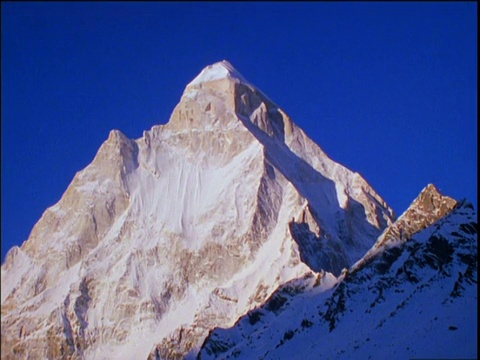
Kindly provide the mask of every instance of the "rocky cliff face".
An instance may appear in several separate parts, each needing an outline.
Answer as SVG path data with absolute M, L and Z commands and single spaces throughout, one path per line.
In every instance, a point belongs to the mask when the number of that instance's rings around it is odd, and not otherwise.
M 231 327 L 240 316 L 265 302 L 280 285 L 303 277 L 332 278 L 360 259 L 386 227 L 394 221 L 394 213 L 361 176 L 332 161 L 281 109 L 240 75 L 229 63 L 224 61 L 205 68 L 187 87 L 168 124 L 156 126 L 134 141 L 114 129 L 101 147 L 92 163 L 77 174 L 60 201 L 45 212 L 22 247 L 11 249 L 1 270 L 2 282 L 2 359 L 53 358 L 69 359 L 156 358 L 176 359 L 196 354 L 207 335 L 215 327 Z
M 445 216 L 455 207 L 457 201 L 447 196 L 442 195 L 433 184 L 428 184 L 405 212 L 391 225 L 387 228 L 377 242 L 376 246 L 380 246 L 392 241 L 399 240 L 404 241 L 408 239 L 414 234 L 426 228 Z
M 456 200 L 447 196 L 442 195 L 433 184 L 428 184 L 420 193 L 405 212 L 393 223 L 386 228 L 373 246 L 361 260 L 352 267 L 352 271 L 356 269 L 372 259 L 378 253 L 383 251 L 387 248 L 399 245 L 411 238 L 415 234 L 423 230 L 432 225 L 450 213 L 457 204 Z

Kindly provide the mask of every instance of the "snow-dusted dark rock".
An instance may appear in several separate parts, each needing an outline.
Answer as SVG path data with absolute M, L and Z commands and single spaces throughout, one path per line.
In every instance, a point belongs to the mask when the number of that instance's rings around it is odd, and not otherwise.
M 212 328 L 233 326 L 240 316 L 263 304 L 280 285 L 302 280 L 317 283 L 316 289 L 327 289 L 346 266 L 350 267 L 368 251 L 385 228 L 395 220 L 392 210 L 361 176 L 332 161 L 280 108 L 246 80 L 226 61 L 206 67 L 187 87 L 168 124 L 155 126 L 138 139 L 132 141 L 115 129 L 101 147 L 92 163 L 77 174 L 59 202 L 45 211 L 26 242 L 10 251 L 1 269 L 1 323 L 2 359 L 113 359 L 180 358 L 195 355 Z M 281 311 L 283 299 L 271 308 Z
M 374 251 L 349 271 L 344 272 L 333 284 L 328 278 L 322 281 L 310 276 L 302 280 L 303 287 L 295 286 L 299 291 L 291 291 L 292 285 L 285 285 L 275 292 L 267 303 L 247 314 L 232 328 L 214 330 L 205 342 L 199 355 L 200 359 L 358 359 L 460 358 L 464 359 L 477 358 L 477 273 L 478 263 L 477 230 L 477 216 L 471 204 L 465 200 L 458 203 L 441 195 L 430 185 L 420 195 L 397 223 L 398 229 L 408 215 L 422 223 L 415 215 L 425 210 L 430 226 L 414 231 L 410 223 L 405 231 L 411 231 L 410 236 L 399 241 L 384 242 L 382 236 Z

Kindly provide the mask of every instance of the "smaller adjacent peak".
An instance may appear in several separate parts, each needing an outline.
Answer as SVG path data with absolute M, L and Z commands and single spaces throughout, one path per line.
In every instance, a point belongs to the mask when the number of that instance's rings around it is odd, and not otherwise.
M 408 240 L 415 234 L 430 226 L 450 213 L 458 204 L 456 200 L 450 197 L 441 194 L 435 185 L 430 183 L 424 188 L 403 214 L 380 235 L 372 249 L 359 261 L 353 265 L 352 269 L 357 269 L 367 262 L 371 260 L 376 254 L 387 246 L 402 243 Z
M 448 196 L 444 196 L 434 184 L 430 183 L 422 190 L 418 196 L 412 203 L 408 209 L 415 208 L 418 212 L 418 210 L 423 211 L 429 213 L 435 213 L 438 217 L 438 215 L 443 216 L 447 213 L 451 211 L 458 201 Z
M 234 67 L 230 62 L 226 60 L 222 60 L 222 61 L 215 63 L 204 68 L 197 77 L 188 84 L 188 86 L 196 85 L 225 78 L 235 79 L 241 82 L 246 82 L 246 80 Z
M 423 188 L 420 194 L 427 192 L 426 193 L 436 194 L 442 196 L 442 195 L 438 189 L 433 183 L 429 183 L 428 185 Z
M 395 225 L 402 227 L 412 227 L 413 224 L 417 224 L 414 231 L 410 231 L 411 234 L 415 233 L 432 224 L 451 212 L 458 202 L 449 196 L 443 195 L 435 185 L 430 183 L 425 187 L 411 204 L 407 210 L 398 218 Z

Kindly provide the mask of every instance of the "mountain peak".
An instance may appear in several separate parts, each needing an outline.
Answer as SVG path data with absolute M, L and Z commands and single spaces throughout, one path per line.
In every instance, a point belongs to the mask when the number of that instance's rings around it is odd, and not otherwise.
M 426 185 L 420 194 L 426 193 L 438 196 L 442 196 L 440 192 L 436 186 L 432 183 L 430 183 Z
M 52 358 L 65 357 L 91 359 L 101 357 L 107 350 L 110 358 L 183 358 L 199 347 L 213 327 L 230 327 L 244 314 L 262 303 L 281 285 L 314 273 L 318 270 L 337 273 L 363 256 L 391 220 L 388 206 L 361 177 L 332 160 L 278 107 L 249 82 L 226 60 L 206 67 L 189 85 L 166 125 L 157 126 L 138 140 L 130 140 L 119 131 L 113 130 L 92 163 L 77 174 L 59 203 L 47 210 L 20 251 L 12 252 L 8 266 L 2 267 L 2 358 Z
M 447 213 L 455 206 L 456 202 L 453 198 L 446 196 L 442 195 L 438 188 L 434 184 L 430 183 L 422 190 L 418 196 L 412 203 L 409 208 L 409 210 L 414 208 L 418 211 L 437 214 L 437 216 L 443 217 Z
M 425 187 L 422 190 L 406 211 L 392 224 L 387 228 L 383 232 L 372 249 L 364 257 L 351 268 L 356 269 L 366 262 L 372 259 L 379 251 L 387 246 L 398 244 L 409 240 L 412 236 L 430 226 L 447 215 L 454 209 L 457 204 L 456 200 L 446 195 L 442 195 L 435 185 L 430 183 Z
M 222 61 L 215 63 L 204 68 L 197 77 L 188 84 L 190 86 L 195 85 L 199 85 L 203 83 L 209 82 L 226 78 L 229 78 L 237 80 L 241 82 L 246 82 L 245 78 L 238 72 L 230 62 L 226 60 L 222 60 Z

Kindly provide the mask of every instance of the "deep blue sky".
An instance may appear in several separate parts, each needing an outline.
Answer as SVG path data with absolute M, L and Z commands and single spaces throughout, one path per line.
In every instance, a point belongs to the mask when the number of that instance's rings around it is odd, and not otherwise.
M 2 231 L 2 261 L 8 248 L 25 240 L 45 209 L 58 201 L 76 173 L 90 163 L 111 129 L 119 129 L 131 138 L 137 138 L 154 125 L 167 122 L 186 85 L 207 65 L 226 58 L 249 80 L 269 96 L 335 160 L 360 173 L 400 215 L 428 182 L 433 182 L 445 193 L 458 199 L 466 197 L 477 207 L 477 7 L 475 2 L 337 3 L 333 2 L 301 3 L 149 3 L 121 2 L 26 3 L 2 2 L 1 36 L 2 82 Z

